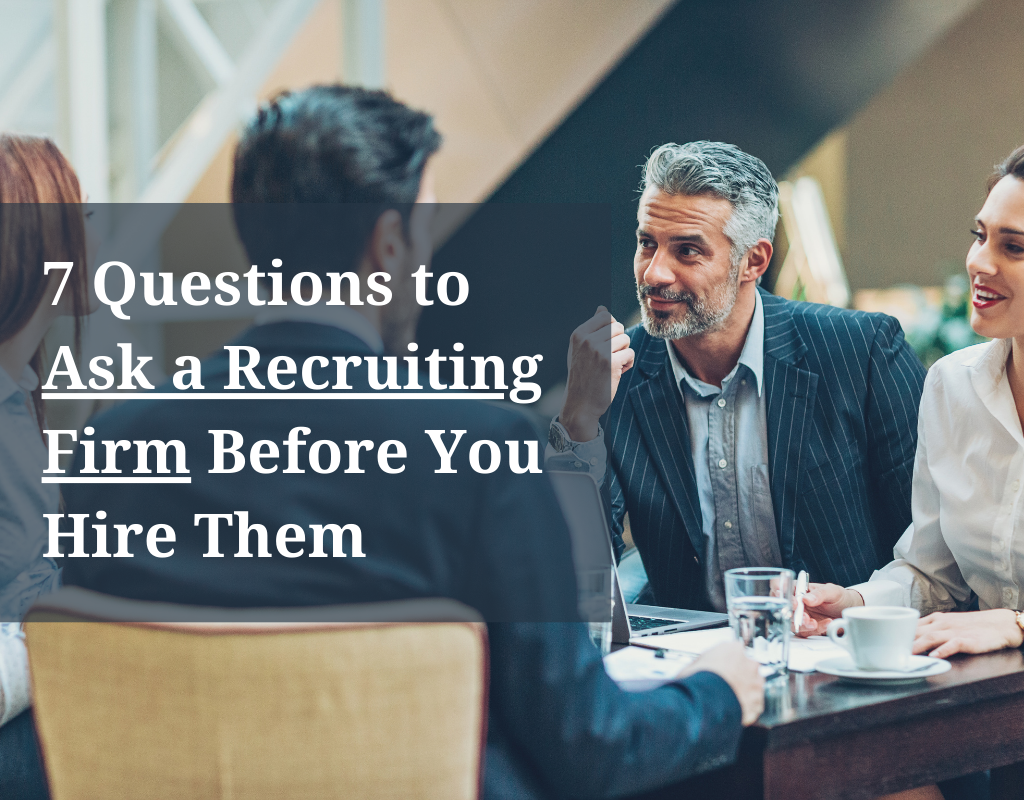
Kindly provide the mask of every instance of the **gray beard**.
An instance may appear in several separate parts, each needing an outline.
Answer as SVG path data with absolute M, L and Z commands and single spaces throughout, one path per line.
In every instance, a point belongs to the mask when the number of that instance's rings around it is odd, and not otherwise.
M 642 323 L 647 333 L 656 338 L 672 340 L 690 337 L 718 330 L 729 316 L 737 300 L 739 271 L 738 266 L 730 270 L 729 281 L 718 287 L 706 298 L 700 298 L 691 293 L 678 293 L 665 290 L 656 290 L 645 284 L 638 285 L 637 294 L 641 309 Z M 686 310 L 678 309 L 674 312 L 661 312 L 650 309 L 643 299 L 651 295 L 674 301 L 686 302 Z

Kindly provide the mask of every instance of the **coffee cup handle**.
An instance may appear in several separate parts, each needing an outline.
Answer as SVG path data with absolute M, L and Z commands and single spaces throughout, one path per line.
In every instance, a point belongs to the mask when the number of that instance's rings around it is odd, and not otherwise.
M 831 621 L 828 625 L 826 630 L 826 634 L 831 641 L 852 653 L 852 650 L 848 635 L 846 637 L 845 619 L 838 618 Z M 841 639 L 839 634 L 843 634 Z

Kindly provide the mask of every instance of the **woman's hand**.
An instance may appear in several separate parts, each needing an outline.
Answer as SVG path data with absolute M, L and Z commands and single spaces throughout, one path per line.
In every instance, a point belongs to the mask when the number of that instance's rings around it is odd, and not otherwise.
M 925 653 L 936 658 L 945 658 L 957 653 L 979 654 L 1003 649 L 1020 647 L 1024 638 L 1024 633 L 1017 624 L 1014 611 L 1007 609 L 994 609 L 985 611 L 968 612 L 932 613 L 919 622 L 913 648 L 915 654 Z
M 841 617 L 844 609 L 851 607 L 864 605 L 863 599 L 858 592 L 833 584 L 818 584 L 812 583 L 803 598 L 804 614 L 798 635 L 804 637 L 824 633 L 830 620 Z

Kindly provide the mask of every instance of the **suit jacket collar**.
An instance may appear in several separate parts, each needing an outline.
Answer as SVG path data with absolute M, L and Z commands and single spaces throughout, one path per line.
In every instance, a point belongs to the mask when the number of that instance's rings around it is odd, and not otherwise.
M 652 455 L 655 467 L 680 518 L 694 551 L 704 558 L 706 549 L 702 528 L 702 516 L 696 482 L 688 421 L 683 399 L 668 361 L 669 355 L 661 341 L 647 336 L 647 350 L 656 350 L 660 357 L 660 368 L 650 380 L 641 381 L 629 388 L 628 395 L 644 438 Z
M 790 301 L 770 294 L 759 288 L 764 310 L 764 340 L 765 356 L 793 365 L 800 364 L 808 348 L 796 328 L 793 318 Z
M 766 417 L 768 441 L 769 470 L 773 507 L 784 566 L 796 569 L 802 567 L 795 549 L 795 515 L 801 475 L 809 466 L 804 451 L 812 431 L 818 375 L 806 369 L 804 356 L 808 349 L 797 329 L 792 312 L 792 302 L 763 292 L 765 316 L 765 351 Z

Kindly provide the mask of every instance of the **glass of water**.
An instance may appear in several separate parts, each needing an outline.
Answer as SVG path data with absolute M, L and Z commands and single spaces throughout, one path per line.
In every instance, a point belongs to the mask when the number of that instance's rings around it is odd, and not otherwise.
M 577 577 L 579 612 L 588 625 L 591 640 L 603 656 L 610 654 L 612 642 L 612 618 L 614 609 L 613 576 L 610 567 L 603 569 L 583 570 Z
M 767 679 L 786 675 L 787 671 L 789 639 L 791 628 L 794 581 L 794 571 L 778 568 L 740 568 L 726 571 L 724 576 L 727 607 L 731 626 L 735 634 L 745 644 L 749 656 L 761 664 L 761 673 Z

